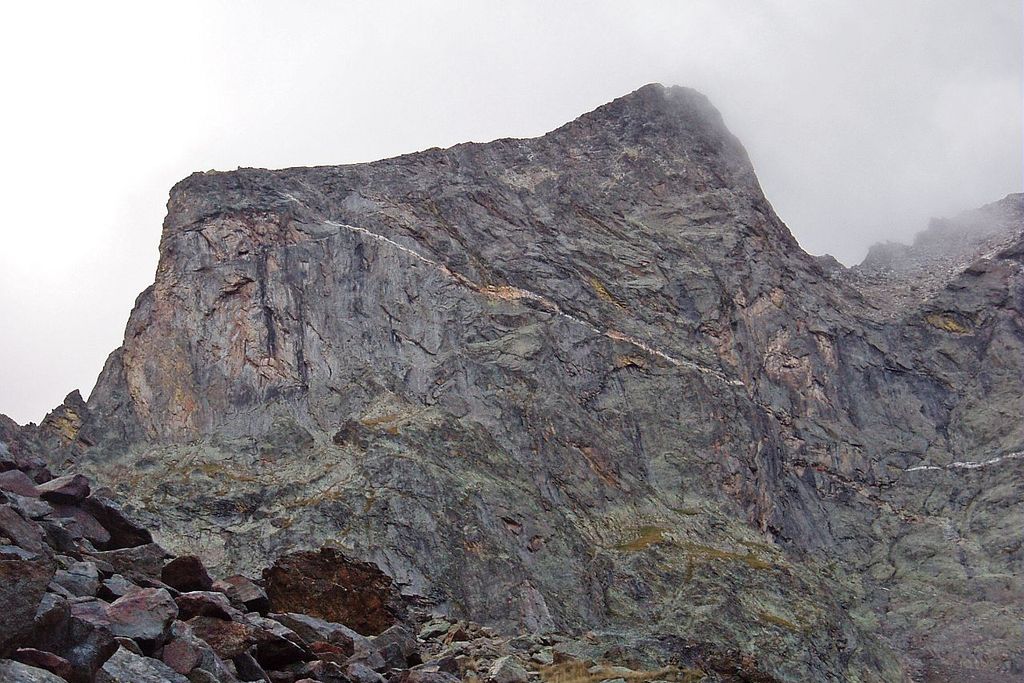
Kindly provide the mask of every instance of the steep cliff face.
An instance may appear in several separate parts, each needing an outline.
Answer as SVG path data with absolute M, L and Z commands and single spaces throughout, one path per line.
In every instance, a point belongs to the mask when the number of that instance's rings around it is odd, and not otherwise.
M 214 566 L 254 571 L 285 550 L 331 544 L 379 564 L 407 590 L 479 621 L 541 629 L 591 629 L 653 639 L 666 658 L 696 647 L 744 680 L 900 680 L 902 676 L 1021 676 L 1022 549 L 1024 392 L 1020 221 L 979 219 L 997 240 L 966 243 L 926 295 L 887 295 L 921 244 L 879 266 L 879 251 L 859 269 L 826 268 L 802 251 L 763 197 L 745 152 L 704 97 L 687 89 L 647 86 L 537 139 L 468 144 L 355 166 L 197 173 L 172 189 L 155 284 L 138 298 L 122 348 L 112 354 L 73 431 L 59 438 L 77 464 L 129 497 L 175 551 L 200 553 Z M 1001 207 L 1019 218 L 1022 199 L 1014 195 Z

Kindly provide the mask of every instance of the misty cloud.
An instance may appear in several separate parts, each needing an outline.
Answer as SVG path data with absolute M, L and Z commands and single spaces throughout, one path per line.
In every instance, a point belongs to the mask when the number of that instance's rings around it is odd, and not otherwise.
M 1022 189 L 1022 4 L 1016 0 L 976 2 L 940 0 L 842 2 L 785 0 L 673 2 L 565 2 L 268 3 L 184 2 L 162 8 L 146 3 L 37 5 L 5 8 L 0 37 L 4 74 L 2 199 L 5 208 L 0 253 L 0 358 L 0 410 L 22 421 L 39 419 L 71 389 L 89 391 L 107 354 L 118 345 L 134 297 L 152 281 L 166 193 L 174 182 L 196 170 L 350 163 L 471 140 L 540 134 L 650 81 L 692 86 L 706 93 L 747 148 L 769 199 L 808 252 L 830 252 L 849 264 L 859 260 L 872 242 L 910 238 L 930 217 L 972 208 Z

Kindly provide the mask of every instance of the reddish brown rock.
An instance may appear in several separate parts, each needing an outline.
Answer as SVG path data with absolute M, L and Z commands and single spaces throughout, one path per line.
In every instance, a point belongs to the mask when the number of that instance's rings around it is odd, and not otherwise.
M 48 671 L 67 681 L 71 680 L 76 676 L 73 667 L 66 659 L 52 653 L 32 648 L 19 648 L 10 658 L 14 660 L 30 666 Z
M 177 620 L 172 626 L 171 640 L 162 648 L 161 660 L 179 674 L 186 675 L 195 683 L 211 680 L 230 680 L 225 671 L 224 663 L 207 643 L 196 636 L 190 625 Z
M 161 580 L 166 584 L 182 592 L 199 591 L 210 591 L 214 583 L 202 561 L 197 556 L 182 556 L 171 560 L 164 567 L 161 573 Z
M 80 474 L 61 476 L 38 486 L 40 497 L 49 502 L 71 504 L 77 503 L 87 498 L 90 492 L 90 485 L 88 479 Z
M 183 639 L 175 639 L 165 645 L 161 654 L 162 661 L 179 674 L 187 675 L 198 666 L 202 659 L 202 651 L 193 644 Z
M 319 660 L 330 661 L 341 664 L 344 664 L 353 654 L 351 647 L 347 648 L 338 645 L 323 641 L 316 641 L 309 644 L 309 649 Z
M 372 564 L 350 560 L 334 549 L 324 548 L 317 552 L 300 552 L 283 556 L 270 568 L 265 570 L 263 575 L 271 608 L 276 612 L 297 612 L 345 625 L 364 635 L 374 635 L 380 633 L 398 621 L 405 614 L 400 594 L 389 577 Z
M 23 472 L 16 469 L 0 472 L 0 489 L 19 495 L 34 498 L 39 496 L 39 490 L 33 481 Z
M 10 505 L 0 505 L 0 536 L 6 537 L 16 545 L 34 554 L 42 552 L 44 535 L 38 525 L 26 519 Z
M 109 620 L 107 614 L 107 610 L 110 604 L 105 601 L 95 598 L 84 596 L 79 598 L 69 600 L 70 612 L 72 616 L 87 622 L 95 626 L 109 627 Z
M 24 550 L 9 546 L 0 546 L 0 604 L 3 610 L 3 617 L 0 621 L 0 658 L 11 651 L 22 636 L 31 630 L 37 609 L 52 578 L 56 568 L 53 560 L 48 556 L 34 555 Z
M 188 623 L 196 637 L 207 642 L 217 655 L 224 659 L 232 659 L 246 652 L 256 641 L 256 630 L 252 627 L 242 623 L 202 616 L 191 619 Z

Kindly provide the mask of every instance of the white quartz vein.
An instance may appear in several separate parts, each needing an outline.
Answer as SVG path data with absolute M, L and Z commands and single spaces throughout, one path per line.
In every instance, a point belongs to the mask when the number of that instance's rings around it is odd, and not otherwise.
M 603 329 L 592 323 L 563 310 L 551 299 L 531 291 L 511 286 L 497 287 L 488 287 L 482 286 L 451 270 L 444 264 L 433 260 L 408 247 L 401 244 L 392 239 L 358 226 L 326 220 L 324 224 L 354 232 L 390 246 L 429 266 L 438 270 L 467 287 L 479 293 L 502 293 L 509 298 L 526 299 L 539 303 L 543 308 L 556 315 L 580 325 L 597 334 L 613 340 L 629 344 L 649 354 L 662 359 L 675 366 L 687 368 L 715 378 L 732 386 L 745 386 L 743 382 L 726 376 L 719 371 L 686 359 L 679 359 L 640 340 L 615 330 Z M 285 199 L 294 200 L 289 194 Z

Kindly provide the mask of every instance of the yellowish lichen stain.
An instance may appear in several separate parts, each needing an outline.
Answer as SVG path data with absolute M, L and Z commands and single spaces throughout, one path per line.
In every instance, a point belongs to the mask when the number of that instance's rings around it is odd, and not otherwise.
M 661 527 L 653 526 L 644 526 L 637 530 L 637 536 L 631 540 L 615 546 L 616 550 L 627 552 L 639 552 L 657 543 L 667 540 L 665 534 L 667 530 Z
M 760 611 L 758 614 L 759 619 L 767 623 L 795 632 L 801 632 L 803 630 L 798 624 L 768 612 Z
M 960 323 L 951 316 L 947 314 L 942 314 L 934 313 L 926 316 L 925 321 L 930 325 L 938 329 L 957 334 L 966 334 L 970 332 L 969 328 Z
M 82 419 L 74 410 L 67 408 L 64 414 L 51 419 L 50 424 L 60 435 L 62 440 L 65 444 L 73 442 L 76 438 L 82 423 Z
M 598 297 L 602 300 L 622 308 L 622 304 L 616 299 L 600 280 L 593 276 L 588 276 L 588 280 Z
M 621 369 L 631 367 L 641 368 L 642 369 L 647 367 L 646 359 L 640 356 L 632 355 L 617 355 L 614 361 L 614 367 Z

